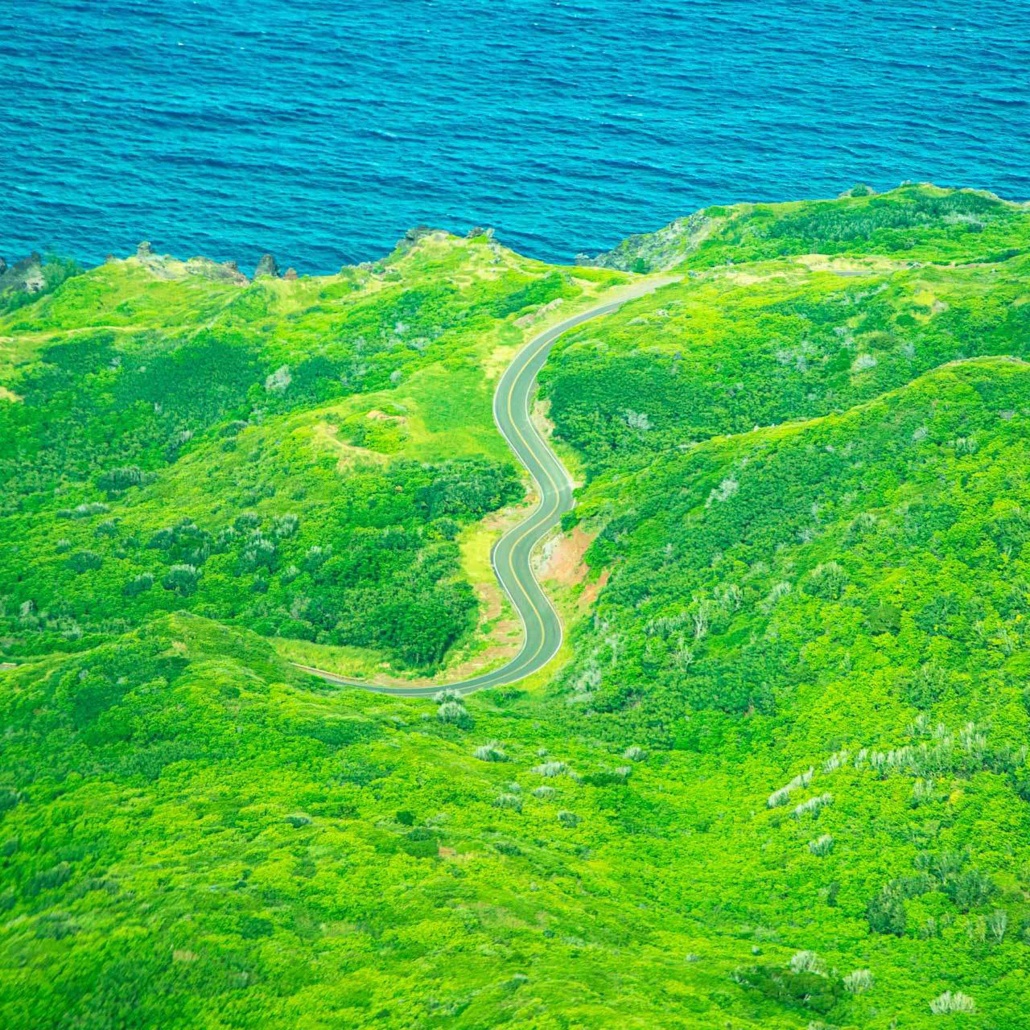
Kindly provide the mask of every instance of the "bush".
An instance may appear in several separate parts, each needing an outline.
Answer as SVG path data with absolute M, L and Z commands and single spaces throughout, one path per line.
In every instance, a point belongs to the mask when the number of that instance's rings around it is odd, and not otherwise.
M 557 817 L 559 824 L 566 828 L 575 828 L 579 823 L 580 819 L 574 812 L 563 810 L 558 812 Z
M 832 803 L 833 798 L 828 792 L 824 794 L 812 797 L 798 804 L 794 809 L 792 813 L 794 818 L 799 819 L 808 814 L 817 815 L 822 808 Z
M 800 973 L 813 973 L 817 975 L 824 975 L 824 968 L 823 964 L 814 951 L 807 950 L 797 952 L 791 959 L 789 966 L 792 973 L 796 975 Z
M 196 591 L 201 573 L 195 566 L 187 564 L 176 564 L 171 567 L 161 583 L 166 590 L 177 592 L 182 597 L 190 596 Z
M 462 728 L 469 727 L 472 723 L 471 717 L 464 705 L 456 701 L 448 701 L 440 705 L 437 714 L 439 720 L 444 723 L 457 725 Z
M 884 887 L 867 905 L 866 916 L 871 932 L 903 936 L 907 925 L 907 910 L 899 893 L 889 887 Z
M 133 597 L 152 589 L 154 582 L 154 576 L 150 573 L 143 573 L 126 582 L 123 586 L 122 591 L 125 596 Z
M 86 550 L 78 552 L 70 557 L 68 561 L 68 567 L 77 574 L 82 574 L 86 572 L 99 569 L 103 565 L 103 560 L 101 556 L 95 552 Z
M 296 514 L 285 514 L 274 518 L 272 531 L 275 536 L 281 539 L 293 536 L 299 530 L 300 520 Z
M 832 561 L 827 563 L 818 565 L 809 575 L 803 586 L 803 591 L 810 595 L 829 600 L 836 600 L 840 598 L 849 583 L 849 577 L 841 565 L 836 562 Z
M 144 482 L 144 475 L 140 468 L 133 466 L 109 469 L 100 475 L 97 481 L 98 488 L 109 493 L 118 493 L 140 485 Z
M 793 778 L 788 784 L 772 793 L 767 800 L 767 807 L 773 808 L 785 804 L 792 793 L 810 783 L 815 770 L 811 766 L 809 769 Z
M 482 761 L 489 762 L 506 762 L 508 759 L 506 754 L 500 747 L 497 741 L 492 741 L 476 748 L 474 752 L 474 757 Z
M 808 850 L 814 855 L 822 857 L 830 853 L 833 847 L 834 841 L 833 837 L 827 833 L 808 843 Z
M 961 911 L 965 912 L 972 908 L 981 906 L 987 902 L 997 889 L 991 878 L 977 868 L 966 870 L 948 878 L 945 882 L 943 889 L 945 893 Z
M 869 970 L 861 969 L 846 975 L 843 979 L 843 984 L 844 988 L 849 994 L 856 995 L 865 993 L 871 990 L 874 984 L 874 979 L 872 974 Z
M 945 991 L 929 1003 L 930 1011 L 936 1015 L 942 1015 L 956 1013 L 965 1013 L 970 1014 L 975 1013 L 976 1009 L 974 999 L 960 992 Z

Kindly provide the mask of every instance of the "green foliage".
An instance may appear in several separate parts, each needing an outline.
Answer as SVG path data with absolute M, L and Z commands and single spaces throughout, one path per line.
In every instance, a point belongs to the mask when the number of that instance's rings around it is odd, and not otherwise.
M 1030 799 L 1027 627 L 1030 622 L 1030 473 L 1026 445 L 1030 381 L 1024 355 L 1028 264 L 1021 255 L 973 264 L 1024 245 L 1026 212 L 981 195 L 910 187 L 878 198 L 863 190 L 831 203 L 711 209 L 684 225 L 693 275 L 560 343 L 543 376 L 563 448 L 574 448 L 590 478 L 565 529 L 587 533 L 589 577 L 555 593 L 566 619 L 571 657 L 546 683 L 429 701 L 339 689 L 304 676 L 277 656 L 278 637 L 369 648 L 376 667 L 436 669 L 474 624 L 478 601 L 460 563 L 465 530 L 524 492 L 491 422 L 488 368 L 523 339 L 514 319 L 615 275 L 525 263 L 481 236 L 465 244 L 424 236 L 378 267 L 323 279 L 243 285 L 202 268 L 114 263 L 72 279 L 4 321 L 0 407 L 0 647 L 19 667 L 0 670 L 0 1025 L 44 1027 L 450 1026 L 755 1028 L 933 1026 L 944 1016 L 983 1030 L 1022 1030 L 1029 1001 L 1021 972 L 1030 960 Z M 783 258 L 816 251 L 835 254 L 844 277 Z M 671 235 L 638 255 L 658 267 Z

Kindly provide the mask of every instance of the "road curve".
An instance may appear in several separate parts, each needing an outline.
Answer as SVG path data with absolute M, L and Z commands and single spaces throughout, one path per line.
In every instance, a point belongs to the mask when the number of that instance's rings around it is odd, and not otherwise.
M 560 649 L 563 635 L 561 619 L 533 574 L 530 557 L 538 543 L 560 522 L 561 516 L 575 505 L 571 478 L 550 446 L 533 424 L 530 414 L 537 376 L 557 338 L 588 320 L 613 312 L 627 302 L 651 292 L 674 279 L 643 280 L 612 295 L 594 306 L 551 327 L 527 342 L 501 376 L 494 396 L 493 407 L 495 422 L 519 461 L 526 467 L 535 484 L 539 499 L 535 508 L 523 522 L 509 530 L 494 546 L 490 559 L 496 576 L 522 620 L 524 632 L 522 648 L 511 661 L 492 671 L 453 683 L 423 686 L 388 686 L 352 679 L 295 662 L 297 668 L 335 684 L 351 686 L 375 692 L 413 697 L 431 696 L 446 688 L 465 694 L 481 689 L 514 683 L 543 668 Z

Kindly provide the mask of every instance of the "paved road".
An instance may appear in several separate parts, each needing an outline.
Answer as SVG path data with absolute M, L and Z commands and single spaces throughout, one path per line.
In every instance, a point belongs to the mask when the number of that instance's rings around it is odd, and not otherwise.
M 514 683 L 541 669 L 554 657 L 562 644 L 563 632 L 560 617 L 533 575 L 530 558 L 535 547 L 560 521 L 562 515 L 574 506 L 571 479 L 554 452 L 532 423 L 529 410 L 536 391 L 536 377 L 556 340 L 569 330 L 589 320 L 612 312 L 629 300 L 639 297 L 674 279 L 646 280 L 613 294 L 599 304 L 565 320 L 533 338 L 520 350 L 499 381 L 493 403 L 495 421 L 511 448 L 533 478 L 540 499 L 527 519 L 507 532 L 496 544 L 490 557 L 497 579 L 511 600 L 524 626 L 524 642 L 518 654 L 508 663 L 492 671 L 454 683 L 430 686 L 384 686 L 341 676 L 301 664 L 297 667 L 332 683 L 403 696 L 430 696 L 445 688 L 465 694 L 479 689 Z

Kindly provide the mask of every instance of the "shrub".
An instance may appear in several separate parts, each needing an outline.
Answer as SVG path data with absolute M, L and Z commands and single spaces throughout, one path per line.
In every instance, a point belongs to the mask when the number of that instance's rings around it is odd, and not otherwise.
M 638 762 L 645 760 L 647 756 L 646 751 L 642 748 L 633 744 L 623 752 L 623 758 L 631 761 Z
M 990 877 L 978 869 L 969 869 L 947 878 L 943 890 L 962 912 L 986 903 L 997 889 Z
M 826 761 L 823 766 L 823 773 L 828 774 L 832 773 L 848 764 L 850 758 L 850 754 L 846 748 L 832 754 Z
M 580 820 L 576 814 L 570 811 L 563 810 L 558 813 L 557 818 L 560 825 L 567 828 L 573 828 L 577 826 Z
M 298 531 L 300 523 L 299 517 L 295 514 L 285 514 L 275 518 L 273 521 L 272 531 L 275 536 L 281 539 L 292 536 Z
M 308 550 L 302 562 L 303 568 L 309 572 L 316 572 L 332 555 L 332 550 L 331 546 L 324 547 L 317 545 L 313 545 Z
M 957 1013 L 975 1013 L 976 1009 L 974 999 L 960 992 L 945 991 L 929 1003 L 930 1010 L 933 1014 L 938 1015 Z
M 448 724 L 452 724 L 462 727 L 470 725 L 472 721 L 467 709 L 460 702 L 454 701 L 447 701 L 438 708 L 437 716 L 440 721 Z
M 244 570 L 251 571 L 261 567 L 272 568 L 275 562 L 276 548 L 274 542 L 263 537 L 258 530 L 247 543 L 241 555 L 241 562 Z
M 86 550 L 78 552 L 70 557 L 68 561 L 68 567 L 77 574 L 82 574 L 86 572 L 99 569 L 103 565 L 103 560 L 101 556 L 93 551 Z
M 799 819 L 805 815 L 810 813 L 814 815 L 818 813 L 822 808 L 832 803 L 832 795 L 825 793 L 821 795 L 814 796 L 799 804 L 795 807 L 792 813 L 794 818 Z
M 33 897 L 44 891 L 52 889 L 66 883 L 71 875 L 71 868 L 68 862 L 62 862 L 57 865 L 34 875 L 25 887 L 26 896 Z
M 92 502 L 78 505 L 75 509 L 61 509 L 57 511 L 57 517 L 61 518 L 78 519 L 90 517 L 97 514 L 104 514 L 110 511 L 109 506 L 101 502 Z
M 986 921 L 987 929 L 990 933 L 997 943 L 1001 943 L 1005 935 L 1008 923 L 1008 916 L 1006 911 L 1002 909 L 996 909 L 988 916 Z
M 506 754 L 500 747 L 498 741 L 491 741 L 486 744 L 477 747 L 474 752 L 474 757 L 482 761 L 489 762 L 506 762 L 508 759 Z
M 843 984 L 844 988 L 849 994 L 856 995 L 865 993 L 871 990 L 874 984 L 874 979 L 872 974 L 869 970 L 861 969 L 846 975 L 843 979 Z
M 815 771 L 811 767 L 806 771 L 800 774 L 783 787 L 773 792 L 767 800 L 767 806 L 771 808 L 785 804 L 793 792 L 809 784 Z
M 789 965 L 791 972 L 796 975 L 800 973 L 812 973 L 818 975 L 824 975 L 825 970 L 823 964 L 814 951 L 803 950 L 796 953 L 791 959 Z
M 176 564 L 171 567 L 161 583 L 166 590 L 177 592 L 181 597 L 189 596 L 196 591 L 200 576 L 200 572 L 195 566 L 187 564 Z
M 935 781 L 931 778 L 925 779 L 917 778 L 913 784 L 912 795 L 912 804 L 915 808 L 921 804 L 936 800 Z
M 566 763 L 561 761 L 551 761 L 543 763 L 532 768 L 532 772 L 545 777 L 555 777 L 569 771 Z
M 556 792 L 555 788 L 547 785 L 543 785 L 536 788 L 532 791 L 533 796 L 539 799 L 547 800 L 555 796 Z
M 508 792 L 500 794 L 493 802 L 495 807 L 521 812 L 522 806 L 522 799 L 518 794 Z
M 125 583 L 122 589 L 123 595 L 131 597 L 136 596 L 149 590 L 153 587 L 154 581 L 154 576 L 150 573 L 142 573 Z
M 888 632 L 896 635 L 900 630 L 901 624 L 901 612 L 891 604 L 880 602 L 871 608 L 867 617 L 867 626 L 871 635 L 880 635 Z
M 273 394 L 280 394 L 285 393 L 292 381 L 292 376 L 288 365 L 283 365 L 266 377 L 265 384 L 266 391 Z
M 809 851 L 814 855 L 821 857 L 829 854 L 832 849 L 834 844 L 834 840 L 832 836 L 828 834 L 824 834 L 815 840 L 809 841 L 808 846 Z
M 133 487 L 141 485 L 144 481 L 144 474 L 137 466 L 128 466 L 119 468 L 111 469 L 101 474 L 97 481 L 98 487 L 109 493 L 118 493 Z
M 836 562 L 831 561 L 827 563 L 818 565 L 809 575 L 803 587 L 804 592 L 810 595 L 829 600 L 835 600 L 839 599 L 848 585 L 849 579 L 843 567 Z
M 883 888 L 867 905 L 866 916 L 871 932 L 904 936 L 907 924 L 907 912 L 903 901 L 897 892 L 888 886 Z

